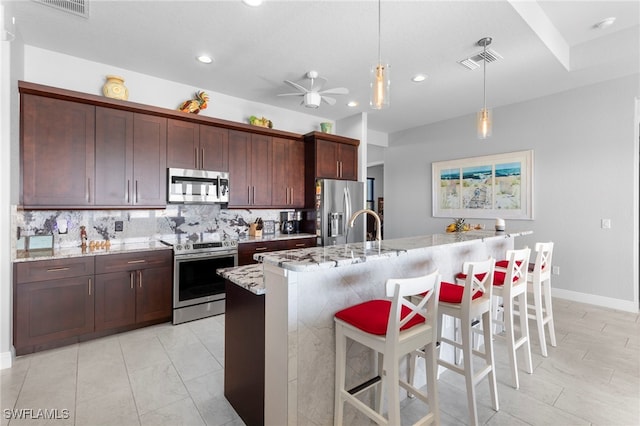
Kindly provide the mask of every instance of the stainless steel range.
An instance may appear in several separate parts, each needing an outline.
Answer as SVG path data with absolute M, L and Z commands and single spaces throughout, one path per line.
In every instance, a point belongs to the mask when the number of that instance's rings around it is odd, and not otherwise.
M 212 233 L 189 234 L 183 234 L 163 236 L 161 242 L 173 247 L 174 257 L 173 298 L 173 325 L 224 313 L 225 309 L 225 284 L 224 279 L 216 274 L 216 269 L 237 266 L 238 261 L 237 240 L 221 240 L 218 234 Z

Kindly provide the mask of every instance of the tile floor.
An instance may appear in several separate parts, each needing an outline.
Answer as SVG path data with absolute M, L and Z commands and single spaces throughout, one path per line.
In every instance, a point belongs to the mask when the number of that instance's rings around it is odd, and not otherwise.
M 12 368 L 0 371 L 2 419 L 0 425 L 46 424 L 87 426 L 112 425 L 240 425 L 244 424 L 223 396 L 224 333 L 224 315 L 175 326 L 164 324 L 62 348 L 19 357 Z M 495 343 L 500 411 L 491 410 L 487 381 L 478 384 L 479 421 L 488 425 L 640 425 L 640 315 L 554 299 L 558 347 L 549 349 L 549 358 L 541 357 L 535 329 L 531 328 L 534 375 L 520 371 L 520 390 L 512 389 L 505 346 L 500 340 Z M 463 425 L 468 423 L 463 377 L 445 371 L 438 382 L 442 425 Z M 58 409 L 58 417 L 67 417 L 63 409 L 69 410 L 68 418 L 55 420 L 8 420 L 6 409 Z M 405 400 L 403 412 L 403 424 L 421 415 L 421 401 Z

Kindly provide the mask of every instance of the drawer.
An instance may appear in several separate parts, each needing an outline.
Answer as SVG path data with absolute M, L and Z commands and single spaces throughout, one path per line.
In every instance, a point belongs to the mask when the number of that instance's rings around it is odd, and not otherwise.
M 148 251 L 129 253 L 96 256 L 95 265 L 95 273 L 100 274 L 114 272 L 130 271 L 161 266 L 172 266 L 173 258 L 173 254 L 172 250 L 159 250 L 155 251 Z
M 82 257 L 48 260 L 21 262 L 15 263 L 15 279 L 17 283 L 33 282 L 64 278 L 75 277 L 94 274 L 94 256 L 88 256 Z

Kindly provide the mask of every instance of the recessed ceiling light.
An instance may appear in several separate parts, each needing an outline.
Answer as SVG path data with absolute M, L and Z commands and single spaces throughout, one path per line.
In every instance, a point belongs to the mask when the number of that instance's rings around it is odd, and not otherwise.
M 609 27 L 615 23 L 616 17 L 609 17 L 599 22 L 594 25 L 594 28 L 599 29 L 605 29 Z
M 422 82 L 426 80 L 427 79 L 427 75 L 423 74 L 417 74 L 413 76 L 412 79 L 413 82 Z
M 347 104 L 347 106 L 352 107 L 356 107 L 360 104 L 356 101 L 349 101 Z
M 263 2 L 263 0 L 242 0 L 242 2 L 246 5 L 253 7 L 257 7 L 261 5 Z
M 208 64 L 212 63 L 213 59 L 209 56 L 205 55 L 201 55 L 197 57 L 197 60 L 203 63 Z

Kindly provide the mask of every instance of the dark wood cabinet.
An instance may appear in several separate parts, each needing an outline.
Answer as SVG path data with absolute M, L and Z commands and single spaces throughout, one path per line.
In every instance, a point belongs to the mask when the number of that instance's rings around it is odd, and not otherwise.
M 302 141 L 280 138 L 273 138 L 273 169 L 272 202 L 272 207 L 299 208 L 304 207 L 305 198 L 304 171 L 304 144 Z
M 254 254 L 261 253 L 283 250 L 298 249 L 308 247 L 316 247 L 316 237 L 305 237 L 303 238 L 296 238 L 280 240 L 269 240 L 254 242 L 242 243 L 238 245 L 238 264 L 239 266 L 257 263 L 253 258 Z
M 271 207 L 272 187 L 272 136 L 239 131 L 229 131 L 229 158 L 230 194 L 229 207 Z
M 55 342 L 62 341 L 73 342 L 78 336 L 94 331 L 94 300 L 95 294 L 93 278 L 94 266 L 93 257 L 14 263 L 14 346 L 18 355 L 49 347 Z
M 170 320 L 172 313 L 172 256 L 171 251 L 164 251 L 143 252 L 102 256 L 96 257 L 96 330 L 110 329 L 145 322 L 159 320 Z
M 314 180 L 318 178 L 352 180 L 358 180 L 358 151 L 359 141 L 354 139 L 324 133 L 316 132 L 312 132 L 305 135 L 306 151 L 306 162 L 307 168 L 312 168 L 314 173 L 310 173 Z
M 21 149 L 22 171 L 22 203 L 24 207 L 88 206 L 94 203 L 94 134 L 95 106 L 27 94 L 22 94 L 21 99 L 21 126 L 22 138 Z
M 167 127 L 167 167 L 221 171 L 228 171 L 228 129 L 186 121 L 169 119 Z
M 123 206 L 154 207 L 166 205 L 166 119 L 159 117 L 108 108 L 96 107 L 95 142 L 95 206 Z

